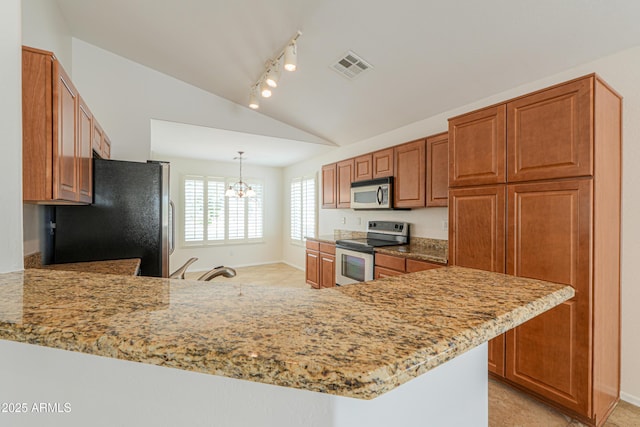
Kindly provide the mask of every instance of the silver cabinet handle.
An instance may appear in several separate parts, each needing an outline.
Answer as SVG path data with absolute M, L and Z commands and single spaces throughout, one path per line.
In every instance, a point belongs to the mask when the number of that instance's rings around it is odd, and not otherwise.
M 175 221 L 176 221 L 175 216 L 175 207 L 174 202 L 170 200 L 169 205 L 170 203 L 171 215 L 171 229 L 170 250 L 170 254 L 174 253 L 175 247 L 175 241 L 176 237 L 175 236 L 176 232 Z

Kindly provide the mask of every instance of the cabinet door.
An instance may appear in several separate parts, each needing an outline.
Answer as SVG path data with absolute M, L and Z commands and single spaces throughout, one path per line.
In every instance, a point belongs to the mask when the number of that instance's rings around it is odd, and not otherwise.
M 53 94 L 54 98 L 54 115 L 53 119 L 54 133 L 53 156 L 53 199 L 76 201 L 78 196 L 78 169 L 77 154 L 78 102 L 78 94 L 70 79 L 58 63 L 54 60 L 54 75 L 55 81 Z
M 510 182 L 584 176 L 593 175 L 593 121 L 592 110 L 593 76 L 532 94 L 507 103 L 507 123 L 508 181 Z
M 92 203 L 92 150 L 93 122 L 93 117 L 91 113 L 81 97 L 79 97 L 79 107 L 78 146 L 77 148 L 78 156 L 77 160 L 78 164 L 78 183 L 79 195 L 78 200 L 87 203 Z
M 322 208 L 336 208 L 336 165 L 335 163 L 326 165 L 323 166 L 321 171 L 322 177 Z
M 506 189 L 504 185 L 462 189 L 451 189 L 449 195 L 449 264 L 501 273 L 505 273 L 505 225 L 506 203 Z M 488 370 L 499 376 L 504 376 L 504 334 L 489 341 L 488 350 Z
M 422 139 L 394 147 L 395 171 L 394 194 L 394 207 L 403 208 L 417 208 L 425 206 L 426 169 L 425 146 L 425 140 Z
M 506 189 L 504 185 L 458 189 L 451 189 L 449 193 L 449 264 L 453 265 L 503 273 L 505 272 L 505 231 Z
M 314 288 L 320 288 L 320 269 L 319 252 L 306 249 L 306 260 L 305 264 L 306 268 L 306 283 L 310 285 Z
M 103 137 L 104 133 L 101 127 L 96 119 L 94 117 L 93 124 L 93 136 L 92 147 L 95 152 L 102 157 L 102 151 Z
M 583 179 L 539 184 L 526 184 L 510 185 L 508 191 L 509 219 L 507 261 L 507 273 L 517 276 L 538 279 L 570 285 L 575 289 L 575 297 L 525 323 L 507 333 L 506 354 L 506 378 L 579 413 L 589 414 L 591 406 L 590 338 L 592 319 L 590 313 L 590 282 L 591 278 L 590 253 L 592 221 L 591 209 L 592 191 L 592 179 Z
M 448 160 L 448 133 L 446 132 L 441 134 L 435 135 L 426 139 L 426 155 L 427 163 L 426 170 L 427 178 L 426 197 L 426 207 L 444 206 L 448 206 L 448 169 L 449 165 Z
M 102 152 L 101 157 L 104 159 L 110 159 L 111 157 L 111 142 L 106 133 L 103 133 Z
M 336 256 L 326 253 L 320 253 L 320 287 L 323 288 L 336 287 L 336 268 L 335 270 L 336 262 Z
M 392 147 L 387 149 L 381 150 L 372 153 L 372 177 L 373 179 L 385 177 L 389 177 L 394 175 L 394 151 Z
M 30 202 L 48 200 L 52 200 L 52 167 L 53 111 L 52 100 L 55 80 L 53 78 L 53 56 L 34 51 L 29 48 L 23 47 L 22 72 L 22 87 L 23 167 L 23 199 Z
M 503 104 L 449 119 L 449 183 L 450 187 L 504 183 L 506 178 L 505 166 L 506 158 L 506 106 Z
M 350 208 L 351 196 L 351 184 L 353 180 L 354 159 L 348 159 L 337 163 L 337 188 L 338 186 L 336 208 Z
M 367 154 L 362 156 L 356 157 L 354 161 L 354 181 L 359 181 L 368 180 L 372 179 L 373 175 L 372 164 L 372 154 Z

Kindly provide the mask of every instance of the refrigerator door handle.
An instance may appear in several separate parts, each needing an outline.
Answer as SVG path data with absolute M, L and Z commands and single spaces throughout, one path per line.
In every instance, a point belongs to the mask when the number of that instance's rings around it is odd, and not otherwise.
M 175 207 L 174 202 L 170 200 L 169 205 L 170 203 L 171 215 L 171 232 L 170 247 L 169 254 L 173 253 L 175 249 L 175 235 L 176 229 L 175 224 L 176 226 L 175 213 Z

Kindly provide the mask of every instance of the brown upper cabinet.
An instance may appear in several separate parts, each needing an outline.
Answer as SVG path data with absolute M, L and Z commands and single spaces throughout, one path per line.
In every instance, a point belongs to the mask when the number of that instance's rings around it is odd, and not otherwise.
M 369 180 L 373 178 L 372 159 L 373 158 L 372 153 L 371 153 L 359 156 L 354 159 L 354 182 L 357 181 Z
M 24 46 L 22 50 L 22 99 L 23 121 L 23 201 L 29 203 L 52 204 L 89 204 L 92 200 L 92 150 L 94 143 L 94 118 L 85 102 L 81 98 L 73 83 L 52 52 L 45 51 Z
M 395 167 L 394 198 L 394 207 L 401 208 L 414 208 L 425 207 L 426 168 L 425 147 L 425 139 L 421 139 L 393 147 L 394 151 Z
M 504 183 L 506 178 L 505 170 L 506 162 L 506 105 L 500 105 L 487 108 L 449 119 L 449 187 L 476 185 Z
M 338 162 L 336 165 L 337 197 L 336 206 L 338 208 L 350 208 L 351 198 L 351 183 L 353 182 L 354 158 Z
M 426 207 L 448 206 L 448 132 L 440 133 L 426 138 L 426 156 L 427 164 L 426 169 L 427 178 L 426 196 L 427 194 Z
M 92 191 L 93 187 L 92 178 L 92 168 L 93 164 L 92 159 L 93 118 L 93 116 L 83 99 L 79 96 L 78 101 L 78 126 L 77 139 L 78 137 L 77 148 L 80 151 L 77 153 L 78 161 L 78 183 L 79 199 L 81 202 L 92 203 Z
M 508 166 L 507 181 L 516 182 L 593 175 L 593 118 L 591 114 L 591 102 L 593 97 L 594 77 L 591 77 L 571 82 L 522 97 L 507 103 L 507 140 Z
M 505 103 L 449 119 L 449 186 L 454 187 L 589 176 L 593 175 L 594 118 L 592 111 L 595 87 L 595 76 L 591 75 L 514 99 Z
M 372 179 L 394 176 L 394 151 L 393 147 L 385 149 L 381 150 L 372 153 Z
M 336 183 L 336 176 L 337 164 L 335 163 L 322 166 L 321 174 L 322 176 L 322 208 L 336 208 L 337 201 L 336 192 L 337 188 Z
M 94 117 L 93 126 L 94 131 L 93 138 L 93 151 L 98 154 L 101 158 L 106 159 L 110 159 L 110 153 L 111 143 L 108 137 L 101 127 L 97 120 L 96 121 Z
M 90 202 L 91 184 L 87 179 L 91 180 L 91 138 L 83 138 L 79 136 L 81 126 L 85 126 L 90 117 L 85 110 L 81 121 L 78 93 L 70 79 L 52 53 L 23 46 L 22 75 L 23 107 L 23 200 L 28 203 L 63 204 L 82 204 Z M 89 143 L 88 147 L 78 146 Z

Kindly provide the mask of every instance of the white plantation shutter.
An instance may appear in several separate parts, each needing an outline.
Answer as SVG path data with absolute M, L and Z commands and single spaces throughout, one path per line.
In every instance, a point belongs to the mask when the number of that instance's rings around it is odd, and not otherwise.
M 302 240 L 302 178 L 296 178 L 291 181 L 290 196 L 290 238 L 293 240 Z
M 263 185 L 258 183 L 253 183 L 252 188 L 255 192 L 257 196 L 246 199 L 247 207 L 247 238 L 252 239 L 263 238 Z
M 217 244 L 231 241 L 236 242 L 261 240 L 263 236 L 263 185 L 258 182 L 251 183 L 252 187 L 256 193 L 256 197 L 239 199 L 233 197 L 229 198 L 224 195 L 227 186 L 236 180 L 229 178 L 223 178 L 196 176 L 186 176 L 184 180 L 184 244 L 192 244 L 201 245 L 210 243 Z
M 302 203 L 303 207 L 302 218 L 303 218 L 302 225 L 302 236 L 315 237 L 316 209 L 316 201 L 315 178 L 305 178 L 302 183 L 303 195 L 303 199 Z
M 245 238 L 245 198 L 240 198 L 231 197 L 227 198 L 228 210 L 228 237 L 230 240 L 243 239 Z
M 208 221 L 207 236 L 207 241 L 215 241 L 224 240 L 225 236 L 225 183 L 222 181 L 210 181 L 208 183 L 208 208 L 207 217 Z
M 185 242 L 203 241 L 204 235 L 204 185 L 204 179 L 200 178 L 186 178 L 184 181 L 184 213 L 185 217 L 184 230 L 184 238 Z
M 316 202 L 315 177 L 302 177 L 298 178 L 294 178 L 291 183 L 290 217 L 290 236 L 293 241 L 302 241 L 305 236 L 310 237 L 315 237 L 316 207 Z

